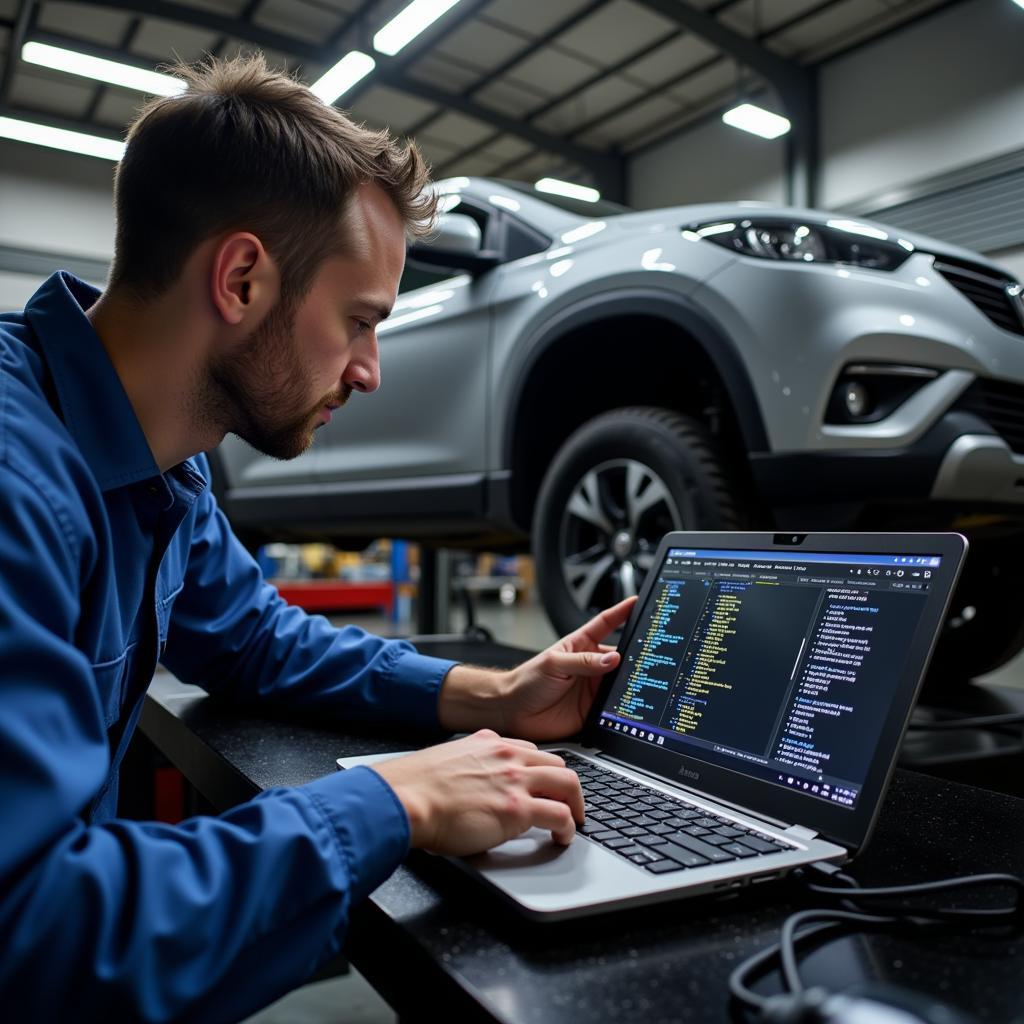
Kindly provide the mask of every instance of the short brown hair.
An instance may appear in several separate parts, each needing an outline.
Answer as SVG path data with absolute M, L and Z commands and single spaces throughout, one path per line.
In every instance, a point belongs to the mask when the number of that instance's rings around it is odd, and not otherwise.
M 429 171 L 415 144 L 398 145 L 387 131 L 374 132 L 356 124 L 288 75 L 268 68 L 262 53 L 228 60 L 209 59 L 198 66 L 179 65 L 169 69 L 188 83 L 181 95 L 156 99 L 145 105 L 129 129 L 126 150 L 115 175 L 116 243 L 109 284 L 145 300 L 161 293 L 177 279 L 190 253 L 201 241 L 231 229 L 253 231 L 278 263 L 283 301 L 304 295 L 320 262 L 344 244 L 338 232 L 348 203 L 359 184 L 373 181 L 390 196 L 412 236 L 425 234 L 434 215 L 436 200 L 427 188 Z

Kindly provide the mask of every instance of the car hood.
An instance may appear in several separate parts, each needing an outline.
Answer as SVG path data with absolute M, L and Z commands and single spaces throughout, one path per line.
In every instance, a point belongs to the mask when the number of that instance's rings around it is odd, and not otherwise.
M 850 221 L 886 232 L 890 237 L 910 242 L 917 250 L 983 265 L 1010 279 L 1014 277 L 1009 271 L 972 250 L 864 217 L 815 209 L 791 207 L 755 202 L 733 202 L 728 203 L 694 204 L 620 215 L 613 218 L 613 223 L 622 231 L 649 232 L 660 227 L 675 230 L 699 224 L 759 217 L 804 220 L 813 224 L 825 224 L 830 221 Z

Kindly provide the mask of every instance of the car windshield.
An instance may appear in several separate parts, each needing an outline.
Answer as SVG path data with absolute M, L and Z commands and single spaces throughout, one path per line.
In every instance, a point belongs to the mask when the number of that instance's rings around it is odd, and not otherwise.
M 589 202 L 558 195 L 540 192 L 531 185 L 518 181 L 499 179 L 500 184 L 576 215 L 591 218 L 605 218 L 631 212 L 630 208 L 619 204 L 604 200 Z

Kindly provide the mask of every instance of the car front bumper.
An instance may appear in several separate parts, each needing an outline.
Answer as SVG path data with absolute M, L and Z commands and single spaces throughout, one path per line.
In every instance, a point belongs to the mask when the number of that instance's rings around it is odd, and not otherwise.
M 791 506 L 839 503 L 872 504 L 934 501 L 988 507 L 1024 515 L 1024 453 L 1015 452 L 1008 441 L 991 424 L 973 412 L 954 408 L 913 444 L 904 447 L 870 450 L 865 449 L 751 454 L 750 465 L 758 493 L 772 506 Z

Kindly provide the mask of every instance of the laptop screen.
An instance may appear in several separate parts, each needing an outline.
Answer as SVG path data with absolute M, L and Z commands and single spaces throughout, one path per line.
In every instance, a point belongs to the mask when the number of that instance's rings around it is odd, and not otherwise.
M 933 552 L 890 554 L 806 552 L 669 547 L 649 590 L 619 672 L 595 723 L 600 729 L 810 796 L 839 808 L 856 809 L 932 587 L 937 584 L 944 556 Z

